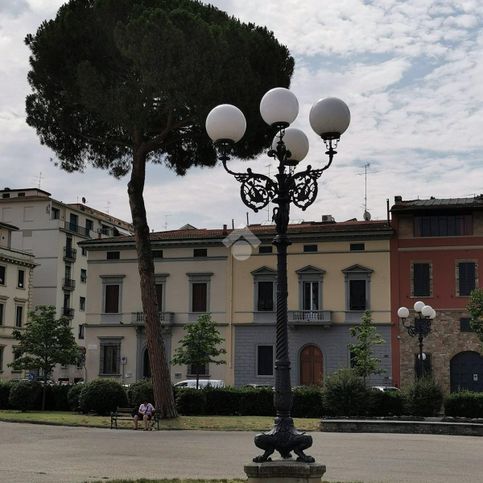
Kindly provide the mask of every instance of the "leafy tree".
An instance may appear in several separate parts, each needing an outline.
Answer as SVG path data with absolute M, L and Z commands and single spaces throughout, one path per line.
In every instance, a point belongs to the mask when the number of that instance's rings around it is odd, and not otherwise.
M 349 346 L 352 355 L 353 369 L 358 376 L 362 377 L 365 385 L 367 377 L 373 374 L 379 374 L 385 371 L 378 367 L 381 361 L 373 355 L 373 346 L 384 343 L 383 339 L 377 332 L 376 328 L 372 322 L 371 311 L 365 311 L 361 319 L 361 324 L 355 326 L 350 329 L 351 336 L 356 337 L 357 341 Z
M 470 296 L 470 300 L 468 304 L 467 309 L 471 317 L 470 323 L 473 330 L 477 335 L 482 343 L 483 345 L 483 289 L 476 289 L 471 292 Z
M 212 362 L 217 365 L 227 363 L 223 360 L 216 360 L 217 357 L 227 352 L 224 348 L 218 348 L 224 341 L 216 327 L 215 323 L 209 314 L 204 314 L 199 317 L 196 323 L 186 325 L 184 328 L 188 333 L 179 341 L 180 346 L 176 348 L 174 356 L 171 363 L 177 365 L 184 365 L 193 366 L 196 370 L 196 389 L 199 385 L 200 367 Z
M 243 110 L 249 122 L 245 142 L 237 143 L 233 153 L 240 158 L 252 158 L 262 150 L 268 131 L 258 113 L 258 101 L 268 89 L 277 86 L 288 87 L 295 63 L 287 51 L 266 28 L 243 23 L 212 6 L 191 0 L 71 0 L 60 8 L 55 19 L 43 22 L 35 34 L 26 36 L 26 42 L 31 50 L 29 80 L 33 93 L 26 98 L 27 123 L 36 129 L 41 141 L 56 153 L 61 168 L 69 172 L 84 170 L 86 165 L 108 170 L 111 175 L 120 177 L 129 173 L 128 194 L 134 228 L 147 341 L 156 405 L 163 417 L 176 417 L 176 412 L 170 382 L 170 376 L 158 319 L 153 261 L 143 194 L 147 162 L 162 163 L 183 175 L 193 165 L 212 166 L 216 164 L 216 154 L 205 132 L 204 121 L 209 111 L 218 103 L 233 103 Z
M 42 396 L 42 410 L 45 409 L 46 384 L 55 365 L 61 364 L 65 365 L 77 363 L 81 356 L 81 352 L 75 341 L 68 319 L 64 317 L 56 320 L 56 308 L 52 306 L 37 306 L 34 311 L 29 312 L 29 319 L 24 329 L 14 329 L 13 336 L 19 342 L 15 348 L 16 359 L 9 365 L 16 370 L 38 370 L 42 377 L 44 382 Z

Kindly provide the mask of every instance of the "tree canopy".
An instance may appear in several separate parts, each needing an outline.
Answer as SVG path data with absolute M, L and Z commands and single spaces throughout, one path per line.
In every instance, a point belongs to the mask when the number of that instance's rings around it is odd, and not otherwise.
M 31 69 L 28 79 L 33 91 L 26 99 L 27 123 L 36 128 L 42 142 L 55 151 L 64 170 L 71 171 L 81 170 L 89 163 L 119 176 L 126 174 L 130 168 L 133 147 L 142 141 L 151 161 L 164 163 L 183 175 L 191 165 L 215 165 L 215 153 L 203 126 L 207 113 L 218 103 L 235 103 L 248 117 L 248 128 L 244 141 L 236 147 L 236 156 L 251 157 L 258 153 L 266 142 L 267 128 L 258 114 L 258 103 L 267 89 L 277 86 L 289 87 L 294 63 L 286 48 L 280 45 L 266 28 L 240 22 L 214 7 L 189 0 L 72 0 L 60 8 L 55 19 L 43 22 L 35 35 L 27 35 L 26 42 L 31 50 Z
M 208 364 L 213 363 L 217 365 L 227 363 L 222 359 L 215 359 L 227 351 L 222 347 L 219 347 L 224 341 L 216 327 L 216 323 L 212 319 L 210 315 L 204 314 L 199 317 L 196 323 L 185 325 L 186 335 L 181 339 L 172 359 L 171 364 L 192 366 L 196 368 L 197 386 L 198 389 L 199 372 L 199 368 Z
M 75 341 L 68 319 L 64 317 L 56 320 L 56 308 L 52 306 L 37 306 L 34 311 L 30 312 L 28 321 L 23 329 L 13 329 L 13 336 L 18 342 L 15 348 L 16 359 L 9 365 L 16 370 L 38 370 L 46 383 L 53 369 L 58 364 L 66 365 L 77 363 L 81 360 L 82 353 Z M 45 398 L 42 399 L 42 408 L 44 410 Z
M 176 417 L 176 411 L 170 383 L 170 374 L 159 324 L 152 253 L 143 194 L 146 174 L 146 162 L 162 163 L 183 175 L 193 165 L 213 166 L 216 162 L 216 153 L 205 131 L 205 117 L 216 104 L 232 103 L 244 111 L 249 126 L 242 143 L 237 143 L 234 154 L 242 158 L 254 157 L 270 141 L 266 139 L 268 128 L 259 115 L 259 101 L 266 91 L 276 86 L 289 87 L 294 65 L 293 58 L 266 28 L 243 23 L 212 6 L 193 0 L 71 0 L 60 8 L 55 19 L 43 22 L 35 34 L 25 37 L 31 51 L 29 81 L 32 91 L 26 100 L 27 123 L 36 129 L 41 141 L 55 152 L 61 168 L 69 172 L 81 171 L 88 165 L 107 170 L 118 178 L 130 172 L 128 192 L 135 237 L 147 342 L 156 406 L 161 417 Z

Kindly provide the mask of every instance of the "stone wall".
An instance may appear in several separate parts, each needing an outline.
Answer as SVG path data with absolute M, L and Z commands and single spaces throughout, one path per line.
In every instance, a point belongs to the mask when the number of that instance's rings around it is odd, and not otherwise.
M 424 352 L 431 355 L 432 363 L 432 373 L 437 382 L 441 385 L 445 393 L 450 393 L 450 361 L 457 354 L 464 351 L 475 351 L 480 353 L 481 345 L 477 336 L 471 332 L 460 332 L 460 318 L 469 317 L 467 313 L 460 310 L 447 310 L 445 311 L 438 311 L 437 316 L 432 325 L 432 331 L 424 340 Z M 414 382 L 415 376 L 415 358 L 419 351 L 418 338 L 409 336 L 406 329 L 400 325 L 400 338 L 401 387 Z

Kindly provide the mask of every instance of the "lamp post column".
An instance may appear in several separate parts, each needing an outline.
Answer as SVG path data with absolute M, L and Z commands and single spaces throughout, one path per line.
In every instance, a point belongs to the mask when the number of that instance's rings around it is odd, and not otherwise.
M 287 185 L 287 177 L 284 171 L 284 165 L 280 161 L 277 178 L 279 187 L 278 196 L 273 202 L 279 206 L 274 209 L 274 219 L 276 226 L 276 236 L 273 243 L 277 248 L 277 274 L 276 341 L 275 382 L 275 389 L 274 404 L 278 418 L 290 418 L 293 397 L 291 389 L 289 352 L 288 343 L 288 306 L 287 301 L 288 297 L 287 276 L 287 248 L 291 243 L 288 238 L 287 233 L 290 206 L 289 201 L 289 193 Z

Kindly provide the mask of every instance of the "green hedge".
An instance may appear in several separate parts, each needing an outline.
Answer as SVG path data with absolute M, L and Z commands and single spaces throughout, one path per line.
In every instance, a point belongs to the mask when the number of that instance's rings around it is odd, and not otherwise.
M 293 390 L 293 404 L 292 415 L 293 417 L 308 418 L 316 418 L 321 417 L 325 414 L 324 407 L 324 398 L 322 388 L 317 386 L 308 386 L 304 387 L 298 387 Z
M 10 409 L 11 407 L 9 403 L 9 397 L 10 391 L 12 384 L 11 382 L 1 381 L 0 382 L 0 409 Z
M 390 416 L 400 416 L 404 414 L 405 406 L 405 398 L 402 392 L 396 391 L 387 392 L 379 391 L 372 391 L 369 412 L 370 415 L 379 417 Z
M 127 394 L 129 406 L 134 407 L 139 407 L 142 403 L 146 401 L 150 402 L 154 405 L 154 400 L 153 387 L 152 382 L 147 380 L 141 380 L 134 383 L 129 386 L 127 390 Z
M 12 384 L 9 395 L 9 403 L 12 408 L 24 411 L 36 409 L 36 406 L 42 387 L 40 383 L 32 381 L 20 381 Z
M 206 390 L 197 390 L 195 389 L 187 388 L 185 389 L 181 389 L 176 391 L 176 404 L 177 410 L 180 414 L 185 416 L 196 415 L 204 415 L 206 411 Z
M 445 416 L 475 418 L 483 418 L 483 393 L 479 393 L 467 391 L 462 391 L 451 394 L 447 396 L 444 402 L 445 412 Z
M 443 401 L 443 392 L 440 386 L 430 377 L 425 377 L 416 380 L 413 384 L 404 389 L 404 393 L 406 400 L 406 407 L 407 413 L 414 416 L 429 417 L 438 415 L 442 407 Z
M 86 412 L 92 411 L 100 415 L 108 415 L 118 407 L 126 407 L 128 404 L 127 395 L 122 385 L 116 381 L 107 379 L 96 379 L 84 385 L 80 393 L 79 401 L 81 411 Z

